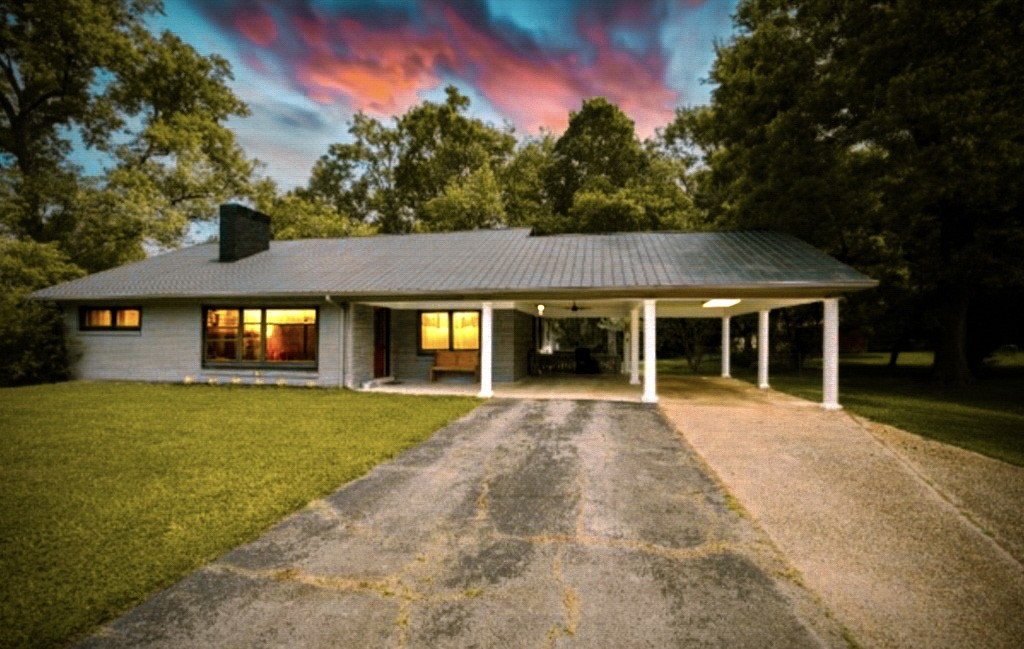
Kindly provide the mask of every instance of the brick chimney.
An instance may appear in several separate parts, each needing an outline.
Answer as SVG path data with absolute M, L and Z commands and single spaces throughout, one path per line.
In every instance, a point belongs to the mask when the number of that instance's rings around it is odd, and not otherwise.
M 219 261 L 224 262 L 233 262 L 269 249 L 270 237 L 270 218 L 266 215 L 238 204 L 225 204 L 220 206 L 220 252 Z

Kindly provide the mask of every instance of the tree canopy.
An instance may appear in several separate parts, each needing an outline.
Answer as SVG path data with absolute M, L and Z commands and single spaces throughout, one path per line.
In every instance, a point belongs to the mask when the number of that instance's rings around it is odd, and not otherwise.
M 254 165 L 243 154 L 225 120 L 249 114 L 247 107 L 229 90 L 230 69 L 223 57 L 204 57 L 168 31 L 155 36 L 144 25 L 145 16 L 163 8 L 156 0 L 44 0 L 29 3 L 3 1 L 0 30 L 0 191 L 4 198 L 0 226 L 9 236 L 56 244 L 79 266 L 92 272 L 143 256 L 146 241 L 158 246 L 175 245 L 191 220 L 212 218 L 217 204 L 246 192 Z M 99 159 L 102 172 L 90 177 L 70 159 L 75 136 Z
M 931 305 L 935 314 L 937 378 L 956 385 L 969 379 L 966 326 L 973 296 L 994 280 L 1019 284 L 1024 170 L 1024 76 L 1024 5 L 1006 0 L 982 0 L 967 4 L 948 1 L 902 0 L 838 3 L 827 0 L 746 0 L 737 7 L 738 36 L 719 48 L 710 79 L 716 84 L 710 107 L 681 111 L 666 136 L 695 145 L 703 154 L 699 201 L 717 227 L 767 227 L 791 232 L 884 279 L 892 311 L 901 312 L 901 304 Z

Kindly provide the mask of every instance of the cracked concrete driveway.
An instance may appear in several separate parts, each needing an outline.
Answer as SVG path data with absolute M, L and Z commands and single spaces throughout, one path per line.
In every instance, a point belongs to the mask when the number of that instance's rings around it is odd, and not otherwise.
M 82 647 L 685 647 L 845 646 L 842 633 L 816 598 L 790 578 L 791 573 L 762 532 L 743 516 L 691 450 L 655 407 L 623 403 L 495 400 L 485 404 L 414 449 L 280 523 L 256 542 L 239 548 L 123 616 L 83 642 Z

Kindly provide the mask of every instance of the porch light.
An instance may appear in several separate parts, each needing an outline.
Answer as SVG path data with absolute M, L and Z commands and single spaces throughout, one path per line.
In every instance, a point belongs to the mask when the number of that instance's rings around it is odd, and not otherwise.
M 737 304 L 742 300 L 738 299 L 712 299 L 703 303 L 702 307 L 707 308 L 727 308 Z
M 545 309 L 545 305 L 543 304 L 537 304 L 536 309 L 537 307 L 538 316 L 543 317 Z

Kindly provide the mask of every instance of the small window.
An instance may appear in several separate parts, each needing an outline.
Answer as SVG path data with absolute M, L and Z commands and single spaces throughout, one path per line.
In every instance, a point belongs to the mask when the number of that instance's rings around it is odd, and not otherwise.
M 136 307 L 81 307 L 79 320 L 80 330 L 87 331 L 137 331 L 141 329 L 141 309 Z
M 315 368 L 317 359 L 317 308 L 205 308 L 204 313 L 204 364 L 210 366 L 262 366 L 307 368 Z
M 476 311 L 443 311 L 439 312 L 420 312 L 419 348 L 421 352 L 429 352 L 443 350 L 478 350 L 480 346 L 480 313 Z

